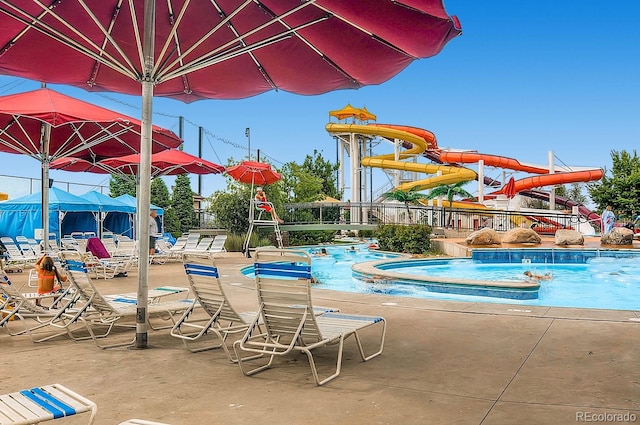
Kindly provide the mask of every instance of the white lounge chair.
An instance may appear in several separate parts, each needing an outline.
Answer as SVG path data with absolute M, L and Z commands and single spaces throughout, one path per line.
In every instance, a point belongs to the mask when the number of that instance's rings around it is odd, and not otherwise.
M 208 250 L 209 253 L 219 253 L 226 252 L 225 246 L 224 246 L 228 236 L 226 235 L 216 235 Z
M 297 351 L 307 355 L 316 385 L 322 385 L 337 377 L 341 371 L 344 340 L 354 335 L 362 361 L 367 361 L 381 354 L 383 350 L 386 327 L 385 318 L 377 316 L 366 316 L 337 313 L 327 313 L 320 316 L 314 316 L 311 298 L 311 259 L 308 253 L 301 251 L 275 250 L 267 250 L 257 249 L 254 267 L 257 293 L 260 306 L 259 316 L 256 317 L 243 338 L 234 343 L 234 349 L 242 372 L 246 375 L 251 375 L 269 368 L 276 356 L 282 356 Z M 338 344 L 336 370 L 323 379 L 319 377 L 312 351 L 331 344 Z M 371 354 L 366 355 L 359 333 L 367 328 L 378 329 L 380 333 L 378 349 Z M 250 369 L 247 362 L 254 360 L 259 356 L 268 358 L 262 364 Z M 248 357 L 242 357 L 244 352 L 249 353 Z
M 31 248 L 38 258 L 42 255 L 41 248 L 41 247 L 34 238 L 27 238 L 27 241 Z
M 198 233 L 189 233 L 187 236 L 187 240 L 183 248 L 182 249 L 183 253 L 186 252 L 194 251 L 196 248 L 199 242 L 200 238 L 200 234 Z
M 46 421 L 84 413 L 89 413 L 88 425 L 93 424 L 97 410 L 97 405 L 92 401 L 71 390 L 60 384 L 53 384 L 31 388 L 0 396 L 0 424 L 13 424 L 17 425 L 30 424 L 35 424 Z
M 4 327 L 11 336 L 28 334 L 33 342 L 43 342 L 64 334 L 70 335 L 68 327 L 74 323 L 74 316 L 82 313 L 81 309 L 76 308 L 76 298 L 69 288 L 61 292 L 42 295 L 35 293 L 22 293 L 11 281 L 4 271 L 0 271 L 0 327 Z M 36 305 L 35 300 L 39 299 L 52 298 L 52 304 L 58 304 L 58 309 L 49 309 Z M 55 328 L 55 334 L 34 332 L 50 326 Z M 22 324 L 22 330 L 14 331 L 9 327 L 12 322 Z
M 175 243 L 167 249 L 169 260 L 180 260 L 184 251 L 188 238 L 188 235 L 183 235 L 178 237 Z
M 203 237 L 199 240 L 197 245 L 192 249 L 187 248 L 185 247 L 183 251 L 183 253 L 206 253 L 208 250 L 214 238 L 212 237 L 206 236 L 204 237 Z
M 99 348 L 107 348 L 130 345 L 134 342 L 132 341 L 107 346 L 99 344 L 98 339 L 109 335 L 114 326 L 119 325 L 134 329 L 136 324 L 123 324 L 124 320 L 135 318 L 137 313 L 136 299 L 122 298 L 109 300 L 100 293 L 91 281 L 84 263 L 67 259 L 65 252 L 61 252 L 60 257 L 63 262 L 69 280 L 74 286 L 80 298 L 90 306 L 79 319 L 84 325 L 89 334 L 88 338 L 92 339 Z M 174 316 L 181 314 L 192 304 L 194 300 L 179 300 L 165 302 L 149 303 L 147 307 L 148 319 L 157 318 L 171 321 L 172 326 L 174 322 Z M 151 329 L 157 329 L 149 319 L 148 324 Z M 104 328 L 101 333 L 95 333 L 98 327 Z M 75 339 L 88 339 L 85 337 L 76 337 L 72 335 Z
M 197 352 L 221 347 L 231 362 L 237 361 L 225 343 L 229 334 L 244 334 L 257 312 L 237 312 L 227 298 L 219 278 L 218 269 L 212 257 L 200 254 L 184 254 L 183 261 L 185 270 L 195 301 L 176 322 L 171 331 L 172 336 L 180 338 L 188 349 L 193 352 Z M 214 345 L 193 344 L 209 333 L 213 333 L 217 339 Z M 205 319 L 193 318 L 200 308 L 208 315 Z

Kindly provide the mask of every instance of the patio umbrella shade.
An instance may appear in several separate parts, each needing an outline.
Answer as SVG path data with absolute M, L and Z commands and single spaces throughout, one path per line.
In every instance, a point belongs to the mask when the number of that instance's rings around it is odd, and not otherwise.
M 179 99 L 187 102 L 204 98 L 229 99 L 245 98 L 275 89 L 308 95 L 385 82 L 417 59 L 438 54 L 450 40 L 461 33 L 457 19 L 448 15 L 441 0 L 360 0 L 356 1 L 334 0 L 224 0 L 215 2 L 178 0 L 169 2 L 157 0 L 134 1 L 106 0 L 89 4 L 85 0 L 2 0 L 0 6 L 0 73 L 42 81 L 73 85 L 87 89 L 142 95 L 142 122 L 139 203 L 147 208 L 150 199 L 152 98 L 155 94 Z M 146 319 L 148 264 L 148 215 L 139 213 L 140 243 L 138 309 L 136 347 L 143 348 L 147 345 Z
M 87 172 L 99 174 L 114 174 L 116 170 L 111 170 L 99 162 L 93 162 L 80 158 L 65 157 L 54 160 L 50 164 L 50 169 L 74 172 Z
M 114 155 L 123 155 L 136 152 L 140 149 L 142 125 L 141 121 L 123 114 L 76 99 L 46 88 L 33 91 L 0 97 L 0 152 L 29 155 L 42 163 L 42 172 L 43 238 L 48 238 L 49 221 L 48 204 L 49 162 L 62 157 L 77 157 L 90 161 L 94 161 Z M 159 151 L 180 145 L 181 139 L 171 131 L 154 126 L 151 130 L 152 134 L 152 151 Z
M 517 194 L 515 186 L 515 181 L 513 177 L 511 177 L 502 189 L 502 193 L 504 193 L 507 197 L 511 199 L 512 198 Z
M 174 149 L 156 153 L 151 155 L 151 178 L 165 175 L 192 174 L 219 174 L 224 172 L 224 167 L 214 163 L 179 150 Z M 102 160 L 97 164 L 123 174 L 134 175 L 139 175 L 140 154 L 133 154 L 126 156 Z
M 270 164 L 263 163 L 252 161 L 244 161 L 236 165 L 227 168 L 226 173 L 235 180 L 244 183 L 255 185 L 266 185 L 274 183 L 280 180 L 282 176 L 274 170 L 272 169 Z

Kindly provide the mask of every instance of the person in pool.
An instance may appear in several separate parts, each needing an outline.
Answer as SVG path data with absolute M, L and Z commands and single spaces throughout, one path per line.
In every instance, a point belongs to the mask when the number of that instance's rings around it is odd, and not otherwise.
M 553 279 L 553 275 L 551 273 L 539 274 L 534 273 L 528 270 L 524 272 L 524 275 L 530 280 L 536 281 L 545 280 L 551 280 Z
M 319 251 L 316 250 L 312 251 L 312 255 L 317 256 L 327 256 L 328 254 L 326 248 L 321 248 L 321 250 Z

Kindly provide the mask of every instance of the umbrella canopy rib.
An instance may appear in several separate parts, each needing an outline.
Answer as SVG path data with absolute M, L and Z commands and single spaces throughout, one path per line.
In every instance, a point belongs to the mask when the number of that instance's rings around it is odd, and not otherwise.
M 457 21 L 446 14 L 440 0 L 427 0 L 405 4 L 384 0 L 361 0 L 357 2 L 330 0 L 245 0 L 240 2 L 222 1 L 201 2 L 189 0 L 167 2 L 155 1 L 162 30 L 156 31 L 153 66 L 145 71 L 142 35 L 143 1 L 119 0 L 90 3 L 86 0 L 59 2 L 51 0 L 25 1 L 0 0 L 0 20 L 12 23 L 0 39 L 0 65 L 14 63 L 15 50 L 36 44 L 45 37 L 62 44 L 68 53 L 60 57 L 60 66 L 45 70 L 41 65 L 43 53 L 36 46 L 33 57 L 28 58 L 27 78 L 56 83 L 69 83 L 92 90 L 115 91 L 139 95 L 139 83 L 145 80 L 153 82 L 155 93 L 189 102 L 204 98 L 237 99 L 249 97 L 274 89 L 308 95 L 384 82 L 403 69 L 416 59 L 436 55 L 450 39 L 460 34 Z M 286 58 L 293 55 L 297 58 L 298 73 L 287 66 Z M 371 66 L 372 60 L 387 66 Z M 212 79 L 225 84 L 210 85 Z M 65 61 L 75 65 L 68 70 Z M 82 63 L 80 56 L 90 59 Z

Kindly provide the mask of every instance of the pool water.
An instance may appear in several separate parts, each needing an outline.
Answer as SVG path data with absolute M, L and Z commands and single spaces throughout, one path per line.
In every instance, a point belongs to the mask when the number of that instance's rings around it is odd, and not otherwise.
M 313 287 L 350 292 L 378 293 L 401 296 L 447 300 L 517 304 L 537 306 L 551 306 L 624 310 L 636 310 L 640 308 L 640 261 L 636 258 L 595 258 L 584 264 L 543 264 L 539 263 L 527 264 L 485 264 L 475 263 L 470 259 L 454 259 L 445 264 L 402 267 L 394 270 L 408 274 L 452 277 L 466 279 L 495 280 L 525 280 L 524 272 L 529 270 L 537 274 L 552 273 L 553 280 L 542 280 L 538 300 L 519 300 L 429 292 L 418 285 L 385 283 L 367 283 L 352 278 L 351 266 L 357 262 L 374 261 L 398 256 L 367 250 L 365 245 L 355 252 L 347 252 L 344 247 L 327 247 L 329 256 L 312 256 L 312 274 L 318 282 Z

